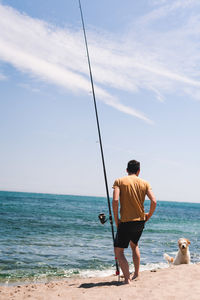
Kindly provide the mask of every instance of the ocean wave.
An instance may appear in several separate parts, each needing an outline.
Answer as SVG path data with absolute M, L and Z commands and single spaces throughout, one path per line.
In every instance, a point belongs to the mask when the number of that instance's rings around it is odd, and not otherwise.
M 115 274 L 115 267 L 113 267 L 108 269 L 102 270 L 80 270 L 78 276 L 81 277 L 101 277 L 110 276 L 114 274 Z M 164 263 L 162 262 L 160 263 L 148 263 L 145 265 L 141 265 L 140 267 L 140 271 L 154 270 L 161 269 L 169 267 L 168 263 Z M 133 272 L 134 268 L 132 264 L 130 264 L 130 272 Z

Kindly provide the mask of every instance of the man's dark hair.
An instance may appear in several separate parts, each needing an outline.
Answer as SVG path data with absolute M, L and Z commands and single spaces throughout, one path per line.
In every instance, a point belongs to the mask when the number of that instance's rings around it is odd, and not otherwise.
M 139 169 L 140 171 L 140 162 L 139 162 L 135 160 L 132 160 L 128 162 L 127 169 L 128 173 L 132 174 L 136 174 L 138 171 Z

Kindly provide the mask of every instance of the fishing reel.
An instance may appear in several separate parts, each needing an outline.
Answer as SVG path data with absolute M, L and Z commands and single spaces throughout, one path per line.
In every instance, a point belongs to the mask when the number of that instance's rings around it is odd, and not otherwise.
M 105 224 L 107 221 L 106 217 L 104 213 L 100 213 L 98 216 L 99 220 L 100 220 L 101 224 Z

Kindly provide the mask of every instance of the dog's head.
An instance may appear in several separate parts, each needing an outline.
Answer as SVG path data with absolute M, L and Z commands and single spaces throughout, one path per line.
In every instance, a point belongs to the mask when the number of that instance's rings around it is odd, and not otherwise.
M 183 252 L 187 251 L 189 244 L 190 246 L 190 241 L 189 240 L 184 238 L 180 238 L 178 241 L 178 243 L 179 249 Z

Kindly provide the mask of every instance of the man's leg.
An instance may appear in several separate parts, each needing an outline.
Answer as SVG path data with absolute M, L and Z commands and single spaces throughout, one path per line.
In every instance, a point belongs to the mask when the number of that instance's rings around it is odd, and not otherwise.
M 116 247 L 114 248 L 115 250 L 115 255 L 117 258 L 119 262 L 120 267 L 123 273 L 125 280 L 126 285 L 127 284 L 130 283 L 130 277 L 129 266 L 124 254 L 124 248 L 120 248 Z
M 138 277 L 139 275 L 140 259 L 140 253 L 138 245 L 134 244 L 131 240 L 130 245 L 132 249 L 133 262 L 135 269 L 135 271 L 132 279 L 134 279 Z

